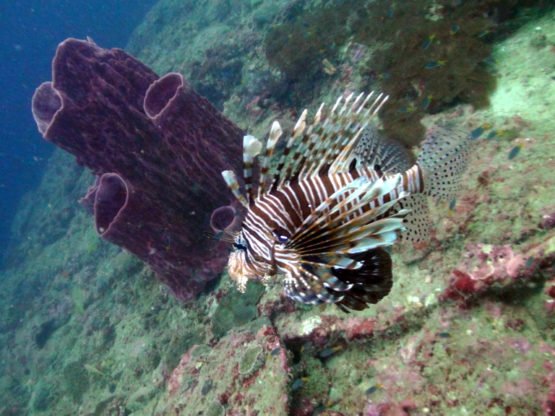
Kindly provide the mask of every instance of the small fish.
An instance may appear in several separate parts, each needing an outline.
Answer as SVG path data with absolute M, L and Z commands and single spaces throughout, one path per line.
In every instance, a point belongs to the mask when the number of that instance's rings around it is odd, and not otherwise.
M 454 211 L 456 206 L 457 200 L 456 198 L 452 198 L 449 203 L 449 209 L 450 211 Z
M 511 160 L 515 158 L 520 152 L 521 148 L 522 150 L 522 145 L 517 145 L 511 149 L 508 155 L 508 159 Z
M 440 338 L 449 338 L 451 335 L 447 332 L 442 332 L 438 333 L 438 335 Z
M 415 110 L 416 112 L 416 106 L 414 105 L 415 104 L 411 102 L 405 106 L 402 106 L 399 110 L 400 113 L 413 113 Z
M 427 36 L 426 39 L 425 39 L 422 44 L 422 48 L 426 50 L 427 49 L 429 48 L 435 39 L 435 34 L 434 34 Z
M 303 387 L 304 383 L 303 379 L 302 378 L 298 378 L 292 383 L 291 387 L 291 391 L 295 391 Z
M 450 34 L 453 35 L 459 32 L 460 30 L 460 26 L 457 24 L 455 23 L 451 25 L 450 30 Z
M 308 111 L 304 110 L 291 133 L 285 135 L 278 121 L 273 122 L 265 145 L 251 135 L 245 136 L 243 142 L 243 176 L 242 185 L 233 171 L 225 171 L 221 174 L 238 202 L 243 205 L 246 213 L 239 231 L 233 234 L 233 248 L 228 261 L 229 276 L 243 293 L 249 280 L 267 282 L 272 279 L 282 283 L 286 296 L 301 303 L 313 305 L 334 303 L 344 311 L 364 309 L 386 297 L 392 286 L 392 263 L 389 247 L 400 240 L 412 242 L 427 241 L 430 222 L 427 195 L 439 200 L 450 200 L 456 190 L 470 152 L 468 133 L 445 129 L 437 126 L 429 129 L 416 163 L 412 162 L 403 146 L 385 138 L 371 122 L 387 99 L 387 95 L 369 93 L 339 98 L 330 111 L 322 104 L 312 120 L 308 120 Z
M 481 136 L 485 130 L 482 126 L 480 126 L 471 131 L 470 135 L 470 139 L 475 140 Z
M 389 18 L 393 18 L 394 16 L 394 10 L 393 6 L 390 6 L 387 11 L 386 14 L 387 17 Z
M 332 347 L 328 347 L 324 349 L 318 353 L 318 357 L 325 359 L 330 357 L 343 349 L 343 346 L 339 345 Z
M 439 68 L 445 65 L 447 61 L 443 60 L 434 60 L 426 63 L 424 66 L 425 69 L 434 69 Z
M 322 60 L 323 70 L 327 75 L 333 75 L 337 72 L 337 68 L 327 59 L 326 58 Z
M 277 356 L 281 352 L 281 348 L 279 347 L 274 348 L 271 352 L 272 357 L 273 356 Z
M 423 99 L 421 103 L 421 107 L 423 110 L 427 110 L 430 105 L 432 100 L 432 96 L 430 94 Z
M 496 137 L 498 132 L 496 130 L 492 130 L 487 136 L 486 139 L 490 140 Z
M 91 373 L 104 377 L 107 375 L 94 366 L 89 364 L 84 364 L 84 367 L 87 372 Z
M 378 385 L 374 385 L 368 388 L 365 392 L 366 395 L 370 395 L 374 393 L 381 388 L 381 385 L 377 384 Z

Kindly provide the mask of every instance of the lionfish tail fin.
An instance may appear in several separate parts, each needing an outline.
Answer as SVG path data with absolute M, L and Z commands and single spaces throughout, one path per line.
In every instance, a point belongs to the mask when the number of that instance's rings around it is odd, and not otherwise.
M 467 167 L 471 152 L 471 146 L 473 142 L 467 132 L 459 131 L 437 126 L 433 126 L 427 133 L 426 139 L 423 143 L 421 152 L 417 160 L 418 164 L 422 170 L 424 182 L 424 194 L 432 197 L 438 201 L 449 200 L 453 198 L 459 189 L 461 178 Z

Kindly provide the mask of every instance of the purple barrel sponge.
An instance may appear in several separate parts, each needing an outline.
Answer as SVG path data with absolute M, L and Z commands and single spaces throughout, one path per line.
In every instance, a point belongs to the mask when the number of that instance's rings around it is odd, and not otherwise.
M 59 45 L 53 61 L 53 81 L 41 84 L 34 93 L 32 104 L 33 116 L 43 137 L 76 156 L 77 162 L 91 169 L 97 176 L 96 182 L 89 190 L 84 199 L 92 208 L 98 233 L 105 239 L 130 251 L 150 265 L 160 279 L 181 299 L 189 300 L 224 269 L 228 247 L 205 236 L 210 231 L 212 211 L 230 213 L 229 203 L 232 198 L 219 173 L 225 169 L 241 169 L 241 140 L 243 132 L 189 86 L 180 74 L 170 73 L 160 78 L 145 65 L 119 49 L 103 49 L 90 41 L 67 39 Z M 233 220 L 225 217 L 224 222 Z

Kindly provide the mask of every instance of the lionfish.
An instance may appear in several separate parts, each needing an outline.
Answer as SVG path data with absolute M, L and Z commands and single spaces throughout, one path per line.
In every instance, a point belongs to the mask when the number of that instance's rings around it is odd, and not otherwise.
M 280 140 L 284 134 L 278 121 L 273 122 L 264 148 L 260 141 L 248 134 L 243 140 L 243 186 L 232 170 L 221 174 L 237 200 L 247 210 L 240 229 L 233 237 L 233 249 L 228 260 L 228 273 L 243 292 L 249 279 L 265 282 L 274 277 L 281 277 L 286 296 L 306 304 L 336 303 L 343 310 L 361 310 L 379 301 L 388 294 L 392 286 L 392 262 L 389 247 L 401 238 L 408 241 L 425 240 L 429 226 L 428 196 L 444 200 L 452 195 L 464 170 L 468 154 L 468 141 L 461 134 L 437 127 L 429 132 L 416 163 L 411 163 L 409 156 L 402 145 L 382 137 L 371 122 L 388 97 L 371 93 L 339 98 L 329 112 L 322 103 L 311 122 L 307 122 L 307 109 L 303 111 L 287 140 Z M 281 146 L 282 152 L 274 151 Z

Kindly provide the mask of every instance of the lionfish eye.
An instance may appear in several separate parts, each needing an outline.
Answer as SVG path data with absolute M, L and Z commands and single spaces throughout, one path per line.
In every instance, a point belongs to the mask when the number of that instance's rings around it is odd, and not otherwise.
M 287 234 L 286 230 L 285 230 L 278 228 L 273 231 L 275 237 L 278 243 L 285 244 L 289 241 L 290 237 Z
M 246 240 L 242 234 L 238 234 L 240 235 L 237 235 L 233 243 L 233 247 L 238 250 L 246 251 L 248 247 L 247 245 L 247 241 Z
M 234 248 L 238 250 L 242 250 L 245 251 L 247 250 L 247 246 L 244 244 L 240 242 L 234 242 L 233 245 Z

